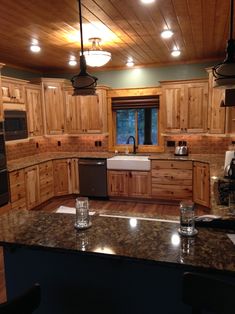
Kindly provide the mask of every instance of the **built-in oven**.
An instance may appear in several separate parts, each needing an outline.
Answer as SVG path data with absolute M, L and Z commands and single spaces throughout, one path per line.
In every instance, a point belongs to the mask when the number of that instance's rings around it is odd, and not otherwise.
M 17 110 L 4 110 L 4 116 L 5 120 L 4 124 L 5 128 L 5 137 L 6 141 L 26 138 L 28 137 L 27 126 L 27 118 L 26 113 L 25 111 Z

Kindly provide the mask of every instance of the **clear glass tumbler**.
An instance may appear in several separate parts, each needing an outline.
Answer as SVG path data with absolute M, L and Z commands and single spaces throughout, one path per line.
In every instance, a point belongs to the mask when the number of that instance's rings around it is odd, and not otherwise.
M 76 206 L 75 204 L 76 210 L 75 227 L 78 229 L 83 229 L 87 228 L 91 226 L 91 224 L 89 216 L 89 202 L 87 197 L 80 197 L 76 198 Z
M 180 201 L 180 225 L 179 232 L 181 235 L 190 236 L 194 235 L 198 232 L 197 231 L 195 228 L 195 220 L 194 203 L 190 200 Z

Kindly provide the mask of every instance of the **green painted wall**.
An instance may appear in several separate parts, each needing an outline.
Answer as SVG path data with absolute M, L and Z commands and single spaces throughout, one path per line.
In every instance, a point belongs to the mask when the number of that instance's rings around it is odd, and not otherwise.
M 215 64 L 217 62 L 210 62 L 212 63 L 190 64 L 172 65 L 162 67 L 142 68 L 120 70 L 100 71 L 91 71 L 88 67 L 88 72 L 98 78 L 98 85 L 106 85 L 112 88 L 127 88 L 159 86 L 159 81 L 172 80 L 188 79 L 203 78 L 207 78 L 208 76 L 207 71 L 206 73 L 205 68 L 209 67 Z M 36 77 L 49 77 L 66 78 L 70 80 L 72 76 L 79 73 L 79 69 L 74 69 L 74 74 L 68 73 L 58 74 L 38 73 L 27 71 L 20 70 L 7 67 L 2 67 L 2 75 L 24 79 L 29 80 Z

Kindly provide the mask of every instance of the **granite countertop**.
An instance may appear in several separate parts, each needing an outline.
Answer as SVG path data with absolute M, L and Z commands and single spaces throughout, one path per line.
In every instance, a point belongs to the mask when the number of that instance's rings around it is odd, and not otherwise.
M 213 229 L 199 228 L 197 236 L 189 238 L 179 237 L 177 230 L 180 224 L 173 222 L 165 222 L 145 220 L 139 220 L 134 221 L 126 218 L 108 217 L 103 217 L 98 215 L 92 216 L 92 224 L 91 228 L 81 231 L 77 231 L 74 227 L 74 215 L 21 210 L 12 211 L 0 216 L 0 244 L 4 246 L 23 246 L 53 250 L 72 251 L 80 252 L 80 254 L 102 254 L 107 257 L 127 258 L 144 262 L 161 263 L 177 266 L 190 266 L 202 268 L 206 270 L 217 270 L 227 272 L 235 272 L 235 247 L 224 231 Z

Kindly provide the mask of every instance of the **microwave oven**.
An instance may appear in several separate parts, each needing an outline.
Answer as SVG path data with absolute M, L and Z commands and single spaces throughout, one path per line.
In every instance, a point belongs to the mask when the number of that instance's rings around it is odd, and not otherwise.
M 5 121 L 4 119 L 5 136 L 5 140 L 8 141 L 12 140 L 23 139 L 28 137 L 27 124 L 27 120 L 26 111 L 14 110 L 4 110 L 4 115 Z

